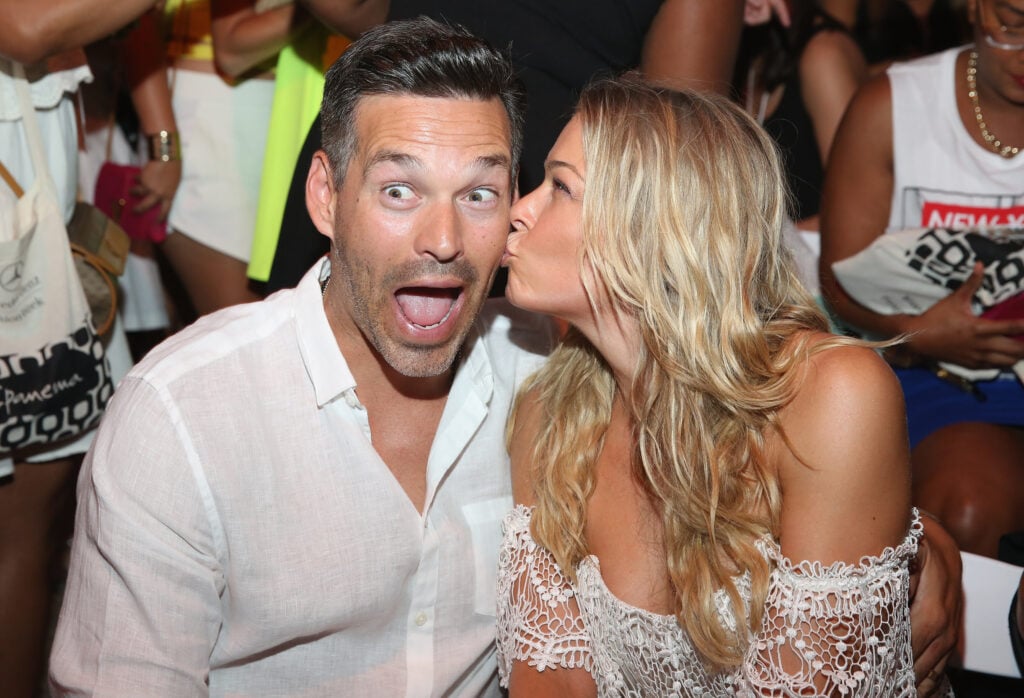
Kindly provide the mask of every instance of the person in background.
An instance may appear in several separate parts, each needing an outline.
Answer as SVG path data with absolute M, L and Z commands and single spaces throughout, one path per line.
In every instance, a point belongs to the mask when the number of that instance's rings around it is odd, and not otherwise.
M 831 266 L 864 250 L 885 232 L 916 228 L 1010 225 L 1024 214 L 1021 192 L 1024 172 L 1024 86 L 1021 63 L 1024 47 L 1024 0 L 968 0 L 968 10 L 973 26 L 974 44 L 895 66 L 866 84 L 855 97 L 835 139 L 823 194 L 821 275 L 822 290 L 832 310 L 851 327 L 878 337 L 907 337 L 898 357 L 894 355 L 907 406 L 914 473 L 914 503 L 939 516 L 965 551 L 994 557 L 1001 534 L 1024 527 L 1024 389 L 1009 367 L 1024 358 L 1024 344 L 1014 337 L 1024 332 L 1024 320 L 977 318 L 971 310 L 972 297 L 983 281 L 979 268 L 954 292 L 920 314 L 878 314 L 855 302 L 836 280 Z M 975 384 L 945 380 L 937 362 L 947 362 L 970 368 L 1001 368 L 997 379 Z
M 128 62 L 135 64 L 133 84 L 157 80 L 171 83 L 169 105 L 165 95 L 152 91 L 153 104 L 142 104 L 138 110 L 143 121 L 148 113 L 159 113 L 160 126 L 149 135 L 154 150 L 168 150 L 181 160 L 181 181 L 176 190 L 144 172 L 140 185 L 148 202 L 155 198 L 166 211 L 170 234 L 159 248 L 182 283 L 195 312 L 200 315 L 237 303 L 256 300 L 259 296 L 250 289 L 245 271 L 250 251 L 273 89 L 272 64 L 277 53 L 302 27 L 309 17 L 290 2 L 263 9 L 254 0 L 169 0 L 158 17 L 140 25 L 127 47 Z
M 81 47 L 118 30 L 152 6 L 154 0 L 127 0 L 113 4 L 91 0 L 0 0 L 0 159 L 23 188 L 28 189 L 36 178 L 28 151 L 8 59 L 25 64 L 30 77 L 32 99 L 44 138 L 47 158 L 66 221 L 72 216 L 77 188 L 75 94 L 79 84 L 91 78 Z M 66 546 L 76 470 L 92 437 L 92 432 L 79 439 L 30 452 L 15 452 L 11 458 L 0 458 L 0 683 L 0 695 L 12 698 L 35 696 L 41 686 L 52 591 Z M 121 377 L 130 367 L 130 356 L 121 326 L 115 325 L 106 347 L 114 378 Z M 13 194 L 0 182 L 0 208 L 13 205 Z
M 834 136 L 850 99 L 867 76 L 867 65 L 854 39 L 845 26 L 822 9 L 816 0 L 794 0 L 790 3 L 791 21 L 787 28 L 777 20 L 745 29 L 736 82 L 744 86 L 744 98 L 747 109 L 765 128 L 782 150 L 787 184 L 793 198 L 792 216 L 798 229 L 815 232 L 819 229 L 818 215 L 824 171 Z
M 964 0 L 866 0 L 857 4 L 853 30 L 874 74 L 883 71 L 891 62 L 908 60 L 962 45 L 972 39 Z

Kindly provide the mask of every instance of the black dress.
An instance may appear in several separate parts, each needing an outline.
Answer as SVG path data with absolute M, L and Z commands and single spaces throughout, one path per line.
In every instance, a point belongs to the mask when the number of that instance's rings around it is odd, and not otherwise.
M 784 83 L 783 94 L 775 110 L 764 119 L 763 127 L 778 145 L 784 161 L 785 174 L 793 202 L 792 219 L 796 221 L 819 214 L 821 193 L 824 178 L 823 157 L 818 145 L 812 120 L 806 108 L 800 82 L 798 62 L 795 62 L 791 71 Z M 800 44 L 804 48 L 817 33 L 824 31 L 837 31 L 850 34 L 840 23 L 822 13 Z

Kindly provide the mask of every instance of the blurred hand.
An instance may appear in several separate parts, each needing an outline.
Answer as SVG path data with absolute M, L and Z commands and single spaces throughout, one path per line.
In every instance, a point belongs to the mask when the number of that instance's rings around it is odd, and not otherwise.
M 975 316 L 971 309 L 971 300 L 983 281 L 983 264 L 977 263 L 969 278 L 953 293 L 936 303 L 923 314 L 914 318 L 908 328 L 910 348 L 918 355 L 959 365 L 968 368 L 1007 368 L 1024 358 L 1024 342 L 1014 339 L 1013 335 L 1024 334 L 1024 320 L 991 320 Z
M 1016 620 L 1018 628 L 1018 632 L 1023 639 L 1024 637 L 1024 574 L 1022 574 L 1018 589 L 1016 603 Z M 1022 674 L 1024 672 L 1024 666 L 1021 667 Z
M 160 220 L 165 221 L 181 178 L 181 160 L 174 160 L 166 162 L 156 160 L 151 160 L 142 167 L 137 186 L 132 190 L 132 194 L 141 198 L 139 204 L 135 206 L 134 211 L 139 213 L 158 205 L 160 212 Z
M 962 563 L 958 547 L 952 538 L 938 522 L 929 516 L 922 515 L 924 530 L 911 576 L 911 602 L 910 613 L 915 675 L 919 696 L 934 696 L 943 684 L 943 674 L 950 654 L 955 647 L 959 636 L 962 606 Z
M 790 26 L 790 17 L 788 5 L 785 0 L 746 0 L 744 11 L 744 22 L 751 27 L 769 22 L 774 14 L 778 17 L 779 22 L 785 27 Z

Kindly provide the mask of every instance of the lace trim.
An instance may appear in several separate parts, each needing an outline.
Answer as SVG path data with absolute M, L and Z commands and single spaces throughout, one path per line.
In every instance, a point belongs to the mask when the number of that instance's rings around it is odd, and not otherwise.
M 778 695 L 913 696 L 915 692 L 909 628 L 909 561 L 914 555 L 923 529 L 916 509 L 911 527 L 903 542 L 853 564 L 840 562 L 828 564 L 788 561 L 775 542 L 765 538 L 758 546 L 774 566 L 762 629 L 751 640 L 742 665 L 732 672 L 709 675 L 688 637 L 671 617 L 630 606 L 610 593 L 600 575 L 599 561 L 592 556 L 579 563 L 577 587 L 571 586 L 548 552 L 533 541 L 528 530 L 532 511 L 520 504 L 507 517 L 499 564 L 498 637 L 499 676 L 505 687 L 514 661 L 524 661 L 539 671 L 560 668 L 585 668 L 594 677 L 600 696 Z M 720 622 L 734 627 L 735 618 L 726 599 L 715 599 Z M 737 578 L 742 597 L 749 600 L 749 579 Z
M 784 574 L 804 577 L 808 579 L 821 579 L 834 584 L 837 578 L 850 577 L 859 577 L 877 573 L 877 568 L 887 568 L 891 569 L 900 565 L 901 561 L 912 558 L 916 555 L 919 541 L 923 534 L 923 526 L 918 508 L 914 507 L 911 511 L 911 524 L 903 541 L 896 547 L 888 546 L 880 554 L 863 556 L 857 563 L 847 563 L 839 560 L 826 566 L 819 561 L 802 561 L 795 563 L 783 554 L 777 542 L 767 536 L 759 541 L 759 547 L 766 558 L 776 566 L 778 570 Z
M 498 608 L 498 664 L 501 685 L 507 687 L 513 661 L 524 661 L 539 671 L 560 668 L 583 668 L 592 673 L 593 665 L 587 630 L 580 614 L 575 591 L 549 552 L 535 543 L 529 531 L 531 510 L 519 504 L 507 515 L 503 524 L 504 538 L 499 555 Z

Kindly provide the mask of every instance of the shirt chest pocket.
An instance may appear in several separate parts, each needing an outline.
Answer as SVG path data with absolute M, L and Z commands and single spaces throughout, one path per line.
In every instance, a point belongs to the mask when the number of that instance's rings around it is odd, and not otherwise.
M 474 613 L 496 616 L 496 595 L 498 556 L 502 538 L 502 525 L 505 515 L 511 510 L 513 502 L 512 497 L 507 495 L 465 505 L 461 508 L 470 533 L 474 570 Z

